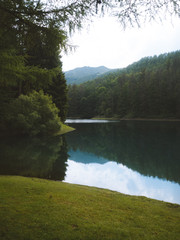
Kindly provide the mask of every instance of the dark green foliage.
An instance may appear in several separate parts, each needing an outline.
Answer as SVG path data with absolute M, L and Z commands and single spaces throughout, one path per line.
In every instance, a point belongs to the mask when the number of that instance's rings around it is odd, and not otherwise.
M 60 131 L 61 127 L 61 123 L 58 114 L 59 111 L 53 102 L 51 96 L 45 95 L 42 91 L 38 92 L 34 91 L 28 95 L 21 95 L 10 104 L 8 111 L 7 124 L 11 130 L 13 132 L 17 134 L 30 135 L 32 136 L 37 135 L 52 135 Z
M 77 86 L 69 86 L 69 104 L 70 106 L 68 115 L 71 117 L 93 117 L 97 116 L 108 117 L 131 118 L 180 118 L 180 51 L 174 52 L 153 57 L 146 57 L 124 69 L 122 69 L 91 81 Z
M 53 100 L 61 111 L 59 111 L 59 115 L 65 122 L 67 107 L 67 96 L 66 83 L 63 77 L 62 70 L 62 64 L 60 60 L 60 50 L 65 47 L 67 39 L 66 32 L 62 30 L 49 14 L 45 14 L 43 10 L 46 6 L 40 2 L 42 1 L 25 0 L 21 1 L 3 0 L 0 3 L 0 85 L 1 100 L 0 109 L 0 127 L 1 131 L 5 131 L 5 121 L 7 118 L 6 114 L 13 115 L 7 112 L 8 107 L 11 102 L 16 99 L 22 94 L 26 95 L 30 93 L 34 90 L 37 91 L 42 90 L 46 93 L 51 94 Z M 60 94 L 61 98 L 57 100 L 58 89 L 61 89 Z
M 51 85 L 50 85 L 46 91 L 48 94 L 52 96 L 52 99 L 53 101 L 60 110 L 59 113 L 59 117 L 60 117 L 62 122 L 64 122 L 66 119 L 68 105 L 67 104 L 67 86 L 65 78 L 63 73 L 61 71 L 55 78 L 54 77 Z

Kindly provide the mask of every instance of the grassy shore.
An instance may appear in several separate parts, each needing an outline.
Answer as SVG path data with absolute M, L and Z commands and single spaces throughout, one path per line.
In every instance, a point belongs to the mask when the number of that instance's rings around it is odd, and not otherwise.
M 59 132 L 56 134 L 54 135 L 62 135 L 75 130 L 75 129 L 62 123 L 61 124 L 61 128 L 60 132 Z
M 112 191 L 83 186 L 32 178 L 9 176 L 0 176 L 0 240 L 35 240 L 39 239 L 46 240 L 73 240 L 71 239 L 84 240 L 142 240 L 161 240 L 180 240 L 180 205 L 163 202 L 150 199 L 144 197 L 128 196 Z

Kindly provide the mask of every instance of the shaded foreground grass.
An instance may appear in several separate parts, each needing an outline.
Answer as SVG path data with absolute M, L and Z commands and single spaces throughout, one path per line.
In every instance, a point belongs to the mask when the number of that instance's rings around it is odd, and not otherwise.
M 17 240 L 34 240 L 38 239 L 47 240 L 81 239 L 86 240 L 107 239 L 120 240 L 142 240 L 159 239 L 180 240 L 180 205 L 167 203 L 149 199 L 144 197 L 128 196 L 116 192 L 84 186 L 75 185 L 59 182 L 34 178 L 30 178 L 9 176 L 0 176 L 0 239 Z

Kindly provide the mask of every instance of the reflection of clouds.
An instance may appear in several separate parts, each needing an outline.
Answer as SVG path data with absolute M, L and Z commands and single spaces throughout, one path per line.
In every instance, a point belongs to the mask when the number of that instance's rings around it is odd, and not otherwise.
M 118 164 L 114 162 L 108 162 L 102 165 L 102 164 L 93 163 L 89 164 L 78 163 L 72 160 L 68 160 L 68 165 L 65 179 L 64 181 L 66 182 L 85 185 L 99 187 L 117 191 L 126 194 L 135 195 L 139 195 L 174 203 L 180 203 L 180 187 L 177 183 L 169 182 L 169 181 L 151 177 L 144 176 L 139 174 L 139 173 L 132 170 L 121 164 Z
M 94 119 L 95 120 L 87 119 L 68 119 L 64 122 L 68 124 L 69 123 L 103 123 L 114 122 L 118 122 L 120 121 L 112 120 L 100 120 L 96 119 L 98 120 Z

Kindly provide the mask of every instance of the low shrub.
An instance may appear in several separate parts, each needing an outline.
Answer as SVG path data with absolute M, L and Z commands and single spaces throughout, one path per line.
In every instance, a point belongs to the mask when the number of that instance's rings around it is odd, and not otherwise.
M 42 90 L 38 92 L 34 91 L 28 95 L 20 95 L 17 99 L 13 100 L 9 107 L 8 112 L 9 113 L 7 119 L 8 128 L 11 132 L 22 135 L 28 135 L 32 136 L 39 135 L 52 135 L 60 131 L 61 127 L 61 123 L 60 119 L 58 115 L 59 110 L 53 102 L 51 96 L 44 94 Z

